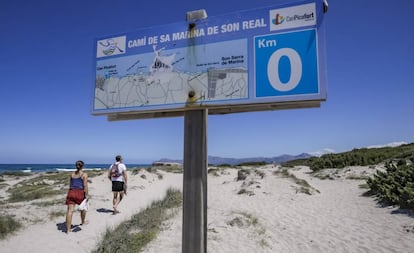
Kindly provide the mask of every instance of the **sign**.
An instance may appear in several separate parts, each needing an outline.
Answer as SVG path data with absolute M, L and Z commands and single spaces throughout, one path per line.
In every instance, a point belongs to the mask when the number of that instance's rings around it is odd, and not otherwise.
M 184 111 L 196 108 L 208 108 L 210 114 L 309 107 L 318 107 L 326 98 L 325 58 L 324 53 L 323 7 L 322 0 L 306 1 L 298 2 L 229 14 L 190 22 L 186 21 L 162 26 L 143 29 L 133 32 L 100 38 L 95 41 L 95 66 L 96 72 L 92 113 L 96 115 L 108 115 L 109 120 L 172 116 L 182 115 Z

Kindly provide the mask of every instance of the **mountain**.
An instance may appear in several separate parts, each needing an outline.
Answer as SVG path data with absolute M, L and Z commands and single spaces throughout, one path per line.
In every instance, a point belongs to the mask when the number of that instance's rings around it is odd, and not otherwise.
M 280 156 L 270 157 L 262 157 L 240 158 L 226 158 L 215 156 L 208 156 L 208 164 L 217 165 L 225 164 L 236 165 L 244 163 L 255 162 L 260 162 L 280 164 L 291 160 L 301 159 L 305 159 L 311 157 L 312 157 L 312 155 L 305 153 L 301 153 L 303 154 L 295 155 L 289 155 L 285 154 Z M 183 163 L 183 161 L 181 160 L 177 160 L 165 158 L 164 158 L 154 162 L 168 162 Z

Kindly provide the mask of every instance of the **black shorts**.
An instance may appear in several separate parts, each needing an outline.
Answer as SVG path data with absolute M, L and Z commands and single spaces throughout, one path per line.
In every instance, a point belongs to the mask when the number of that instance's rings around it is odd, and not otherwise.
M 120 192 L 124 191 L 124 182 L 118 181 L 112 181 L 112 191 L 115 192 Z

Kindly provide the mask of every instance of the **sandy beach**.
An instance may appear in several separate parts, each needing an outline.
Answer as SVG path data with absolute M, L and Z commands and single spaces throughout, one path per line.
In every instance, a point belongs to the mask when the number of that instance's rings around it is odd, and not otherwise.
M 249 168 L 244 180 L 238 180 L 238 170 L 234 168 L 220 169 L 208 175 L 208 237 L 207 248 L 208 252 L 363 252 L 404 252 L 409 253 L 414 252 L 414 217 L 412 213 L 402 211 L 395 207 L 382 207 L 371 197 L 362 196 L 367 190 L 360 187 L 365 181 L 357 178 L 371 174 L 379 167 L 350 167 L 340 171 L 332 170 L 326 171 L 330 179 L 322 179 L 312 176 L 308 167 L 297 167 L 289 169 L 289 176 L 280 172 L 282 168 L 273 164 L 260 167 Z M 68 235 L 64 231 L 65 217 L 47 218 L 50 212 L 67 210 L 64 204 L 47 207 L 34 206 L 29 203 L 7 204 L 2 206 L 2 214 L 13 214 L 15 218 L 24 223 L 24 227 L 0 241 L 0 253 L 19 252 L 89 252 L 96 247 L 106 230 L 119 224 L 146 207 L 154 200 L 162 199 L 168 188 L 182 189 L 182 174 L 158 171 L 162 176 L 142 170 L 138 174 L 130 175 L 128 194 L 119 207 L 121 214 L 112 215 L 112 194 L 110 190 L 110 183 L 104 175 L 90 178 L 90 208 L 87 214 L 88 225 L 79 226 L 80 220 L 79 213 L 75 213 L 73 218 L 74 232 Z M 162 230 L 143 252 L 181 252 L 182 213 L 165 222 Z M 7 187 L 1 187 L 0 196 L 5 197 Z M 10 179 L 7 183 L 11 186 L 19 181 Z M 305 187 L 297 181 L 306 182 Z

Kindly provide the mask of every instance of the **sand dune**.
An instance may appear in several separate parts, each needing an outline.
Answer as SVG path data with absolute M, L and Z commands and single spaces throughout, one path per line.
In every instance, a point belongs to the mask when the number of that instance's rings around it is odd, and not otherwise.
M 412 214 L 403 212 L 396 208 L 379 206 L 373 198 L 362 196 L 366 190 L 359 187 L 365 181 L 347 179 L 347 174 L 366 175 L 373 172 L 376 168 L 358 167 L 347 168 L 339 173 L 330 170 L 332 180 L 324 180 L 311 176 L 307 167 L 297 167 L 288 171 L 298 180 L 274 172 L 281 171 L 281 167 L 268 165 L 260 168 L 252 169 L 245 179 L 237 181 L 237 169 L 218 170 L 215 175 L 210 173 L 208 179 L 208 252 L 319 252 L 408 252 L 414 252 L 414 218 Z M 64 216 L 36 223 L 30 222 L 23 229 L 1 241 L 0 246 L 1 252 L 90 252 L 94 247 L 108 227 L 113 227 L 148 205 L 154 200 L 163 198 L 168 187 L 182 189 L 182 174 L 177 174 L 162 172 L 162 179 L 151 173 L 143 171 L 130 179 L 128 196 L 120 206 L 121 214 L 114 215 L 110 212 L 111 204 L 110 184 L 104 176 L 94 177 L 90 186 L 92 199 L 87 217 L 89 225 L 75 227 L 76 232 L 66 235 L 63 231 Z M 182 212 L 164 223 L 163 230 L 148 246 L 143 252 L 181 252 Z M 36 208 L 22 204 L 16 212 L 30 212 L 41 216 L 43 208 Z M 75 214 L 73 221 L 75 225 L 80 223 L 79 215 Z M 298 184 L 297 180 L 306 181 L 309 185 L 305 186 Z

